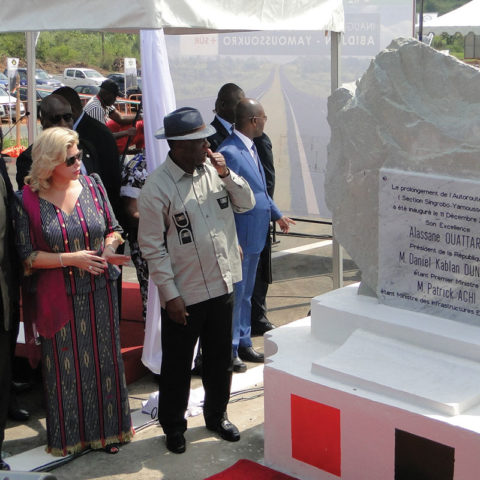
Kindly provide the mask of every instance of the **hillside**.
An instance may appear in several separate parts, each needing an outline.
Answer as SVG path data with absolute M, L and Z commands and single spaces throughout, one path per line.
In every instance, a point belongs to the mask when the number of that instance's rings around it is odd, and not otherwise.
M 431 12 L 437 12 L 441 15 L 455 9 L 460 7 L 465 4 L 471 0 L 424 0 L 424 13 Z M 416 4 L 417 8 L 417 12 L 420 12 L 421 3 L 420 0 L 417 0 Z

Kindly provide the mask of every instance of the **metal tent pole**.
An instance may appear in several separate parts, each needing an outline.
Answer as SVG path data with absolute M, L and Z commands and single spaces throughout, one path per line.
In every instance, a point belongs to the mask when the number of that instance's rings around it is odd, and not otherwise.
M 27 110 L 30 114 L 27 119 L 28 123 L 28 143 L 32 144 L 35 139 L 36 131 L 37 112 L 36 93 L 36 82 L 35 78 L 36 62 L 36 41 L 38 37 L 38 32 L 26 32 L 27 75 Z
M 340 73 L 341 33 L 331 31 L 331 91 L 332 93 L 340 86 Z M 332 224 L 332 251 L 333 273 L 333 288 L 335 289 L 343 287 L 343 253 L 342 248 L 336 239 L 334 229 Z

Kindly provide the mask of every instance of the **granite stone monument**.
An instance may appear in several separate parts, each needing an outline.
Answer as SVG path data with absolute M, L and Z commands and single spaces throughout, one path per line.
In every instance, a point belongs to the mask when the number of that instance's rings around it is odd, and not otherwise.
M 412 39 L 398 39 L 376 56 L 363 76 L 355 84 L 343 86 L 330 96 L 328 117 L 331 129 L 325 187 L 327 204 L 331 210 L 336 236 L 362 271 L 362 282 L 313 298 L 311 315 L 265 335 L 265 463 L 301 479 L 388 480 L 470 480 L 478 477 L 480 469 L 480 236 L 480 71 Z

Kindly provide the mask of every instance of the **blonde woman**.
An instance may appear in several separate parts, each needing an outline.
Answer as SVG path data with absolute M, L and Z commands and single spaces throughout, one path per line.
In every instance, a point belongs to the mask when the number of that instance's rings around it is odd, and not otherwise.
M 33 163 L 22 192 L 18 194 L 15 219 L 17 247 L 25 266 L 25 276 L 23 288 L 23 310 L 28 342 L 40 341 L 47 414 L 47 451 L 55 455 L 77 453 L 87 448 L 104 449 L 109 453 L 118 453 L 120 444 L 129 441 L 132 435 L 131 421 L 119 338 L 117 289 L 115 283 L 119 270 L 117 266 L 129 262 L 129 257 L 114 253 L 122 241 L 121 232 L 100 179 L 96 174 L 86 178 L 80 174 L 82 152 L 78 148 L 78 134 L 66 128 L 53 127 L 44 131 L 34 143 L 32 151 Z

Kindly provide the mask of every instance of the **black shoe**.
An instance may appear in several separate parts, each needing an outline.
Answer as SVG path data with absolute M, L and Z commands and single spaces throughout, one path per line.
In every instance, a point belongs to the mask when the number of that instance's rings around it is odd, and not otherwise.
M 26 421 L 30 418 L 30 414 L 27 410 L 20 408 L 19 407 L 15 405 L 16 406 L 9 406 L 8 411 L 8 417 L 12 420 L 21 422 Z
M 263 353 L 259 353 L 254 350 L 253 347 L 239 347 L 238 350 L 238 354 L 240 358 L 244 361 L 258 363 L 263 363 L 264 361 L 264 355 Z
M 8 471 L 10 470 L 10 466 L 6 463 L 5 462 L 4 460 L 0 459 L 0 471 Z
M 21 393 L 29 390 L 33 387 L 32 386 L 30 383 L 26 382 L 18 382 L 12 381 L 11 385 L 13 392 L 17 393 Z
M 227 441 L 235 442 L 240 440 L 240 434 L 238 428 L 228 420 L 226 415 L 216 424 L 206 424 L 207 429 L 216 432 L 222 438 Z
M 237 373 L 243 373 L 247 370 L 247 366 L 241 360 L 238 356 L 234 358 L 233 363 L 233 371 Z
M 257 336 L 261 336 L 265 334 L 267 332 L 277 327 L 268 321 L 264 322 L 259 321 L 257 322 L 253 322 L 251 328 L 251 335 Z
M 186 444 L 185 439 L 183 433 L 179 432 L 174 432 L 170 434 L 166 434 L 166 446 L 168 450 L 176 454 L 180 454 L 185 452 L 186 448 Z

